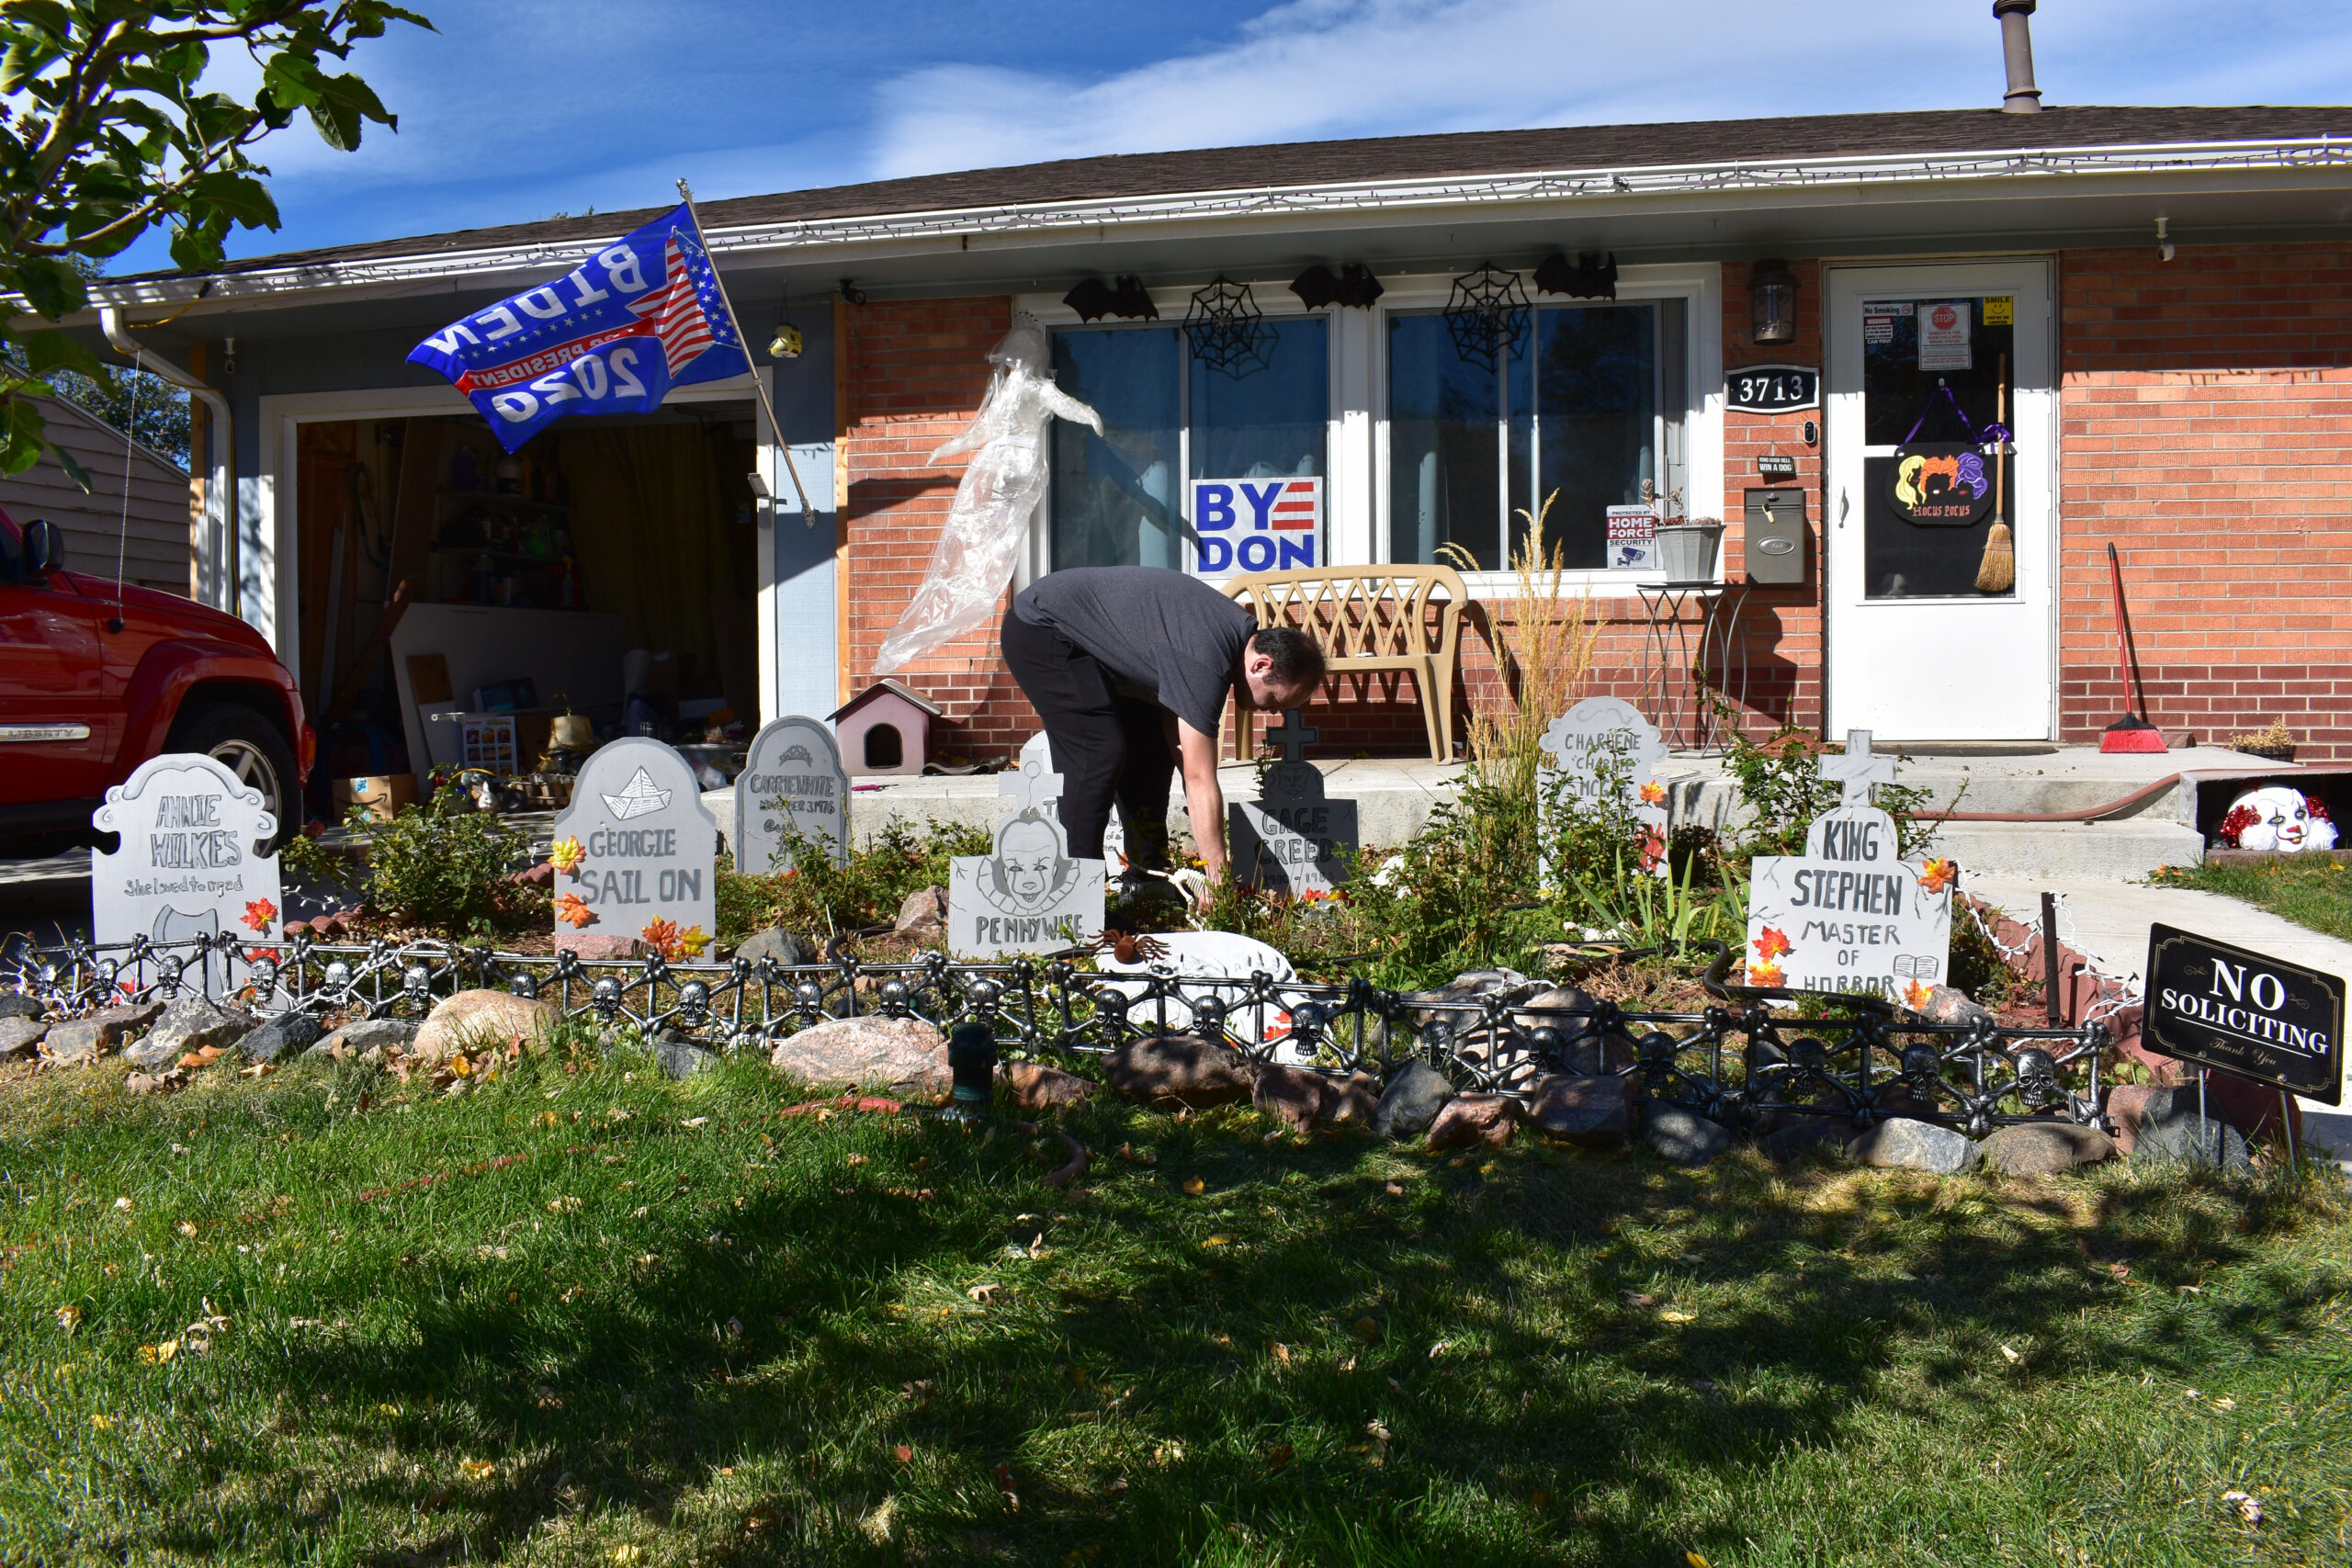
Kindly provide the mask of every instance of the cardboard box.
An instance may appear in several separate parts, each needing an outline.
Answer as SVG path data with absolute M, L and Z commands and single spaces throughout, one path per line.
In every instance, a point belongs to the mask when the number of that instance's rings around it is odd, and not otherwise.
M 335 781 L 334 794 L 337 807 L 346 813 L 351 807 L 364 807 L 370 820 L 390 821 L 401 806 L 413 803 L 417 795 L 416 778 L 412 774 L 362 776 Z

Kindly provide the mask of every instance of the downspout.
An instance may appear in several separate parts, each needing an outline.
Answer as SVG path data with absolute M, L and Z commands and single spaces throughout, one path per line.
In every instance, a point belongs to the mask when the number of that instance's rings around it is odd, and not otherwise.
M 233 486 L 233 424 L 226 397 L 195 375 L 147 351 L 130 335 L 120 307 L 100 306 L 101 331 L 111 346 L 139 367 L 187 390 L 208 409 L 210 457 L 207 503 L 208 520 L 221 519 L 226 541 L 226 570 L 220 607 L 242 617 L 241 531 Z

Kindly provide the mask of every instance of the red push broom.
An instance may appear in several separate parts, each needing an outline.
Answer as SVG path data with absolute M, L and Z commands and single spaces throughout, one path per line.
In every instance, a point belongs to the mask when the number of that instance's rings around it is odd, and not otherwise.
M 2118 637 L 2120 673 L 2128 703 L 2136 693 L 2137 707 L 2128 707 L 2125 716 L 2104 729 L 2099 748 L 2102 753 L 2163 753 L 2168 750 L 2159 731 L 2143 716 L 2148 709 L 2144 691 L 2132 651 L 2119 558 L 2111 541 L 2107 547 Z

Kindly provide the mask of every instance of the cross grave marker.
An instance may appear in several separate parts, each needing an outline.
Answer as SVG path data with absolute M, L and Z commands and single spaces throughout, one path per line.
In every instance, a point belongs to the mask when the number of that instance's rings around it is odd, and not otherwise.
M 1866 729 L 1849 729 L 1844 755 L 1821 754 L 1816 761 L 1821 777 L 1840 783 L 1842 789 L 1841 807 L 1868 807 L 1872 804 L 1871 790 L 1876 784 L 1892 784 L 1896 777 L 1896 760 L 1888 754 L 1872 752 L 1872 731 Z
M 1283 758 L 1268 767 L 1263 795 L 1258 801 L 1235 801 L 1228 806 L 1228 838 L 1236 876 L 1246 885 L 1290 894 L 1330 893 L 1349 878 L 1341 851 L 1354 852 L 1359 846 L 1357 801 L 1327 799 L 1327 783 L 1320 770 L 1305 759 L 1305 749 L 1320 738 L 1318 729 L 1303 724 L 1300 709 L 1286 710 L 1283 725 L 1267 729 L 1267 738 L 1282 747 Z
M 793 864 L 783 850 L 782 830 L 787 819 L 803 839 L 822 847 L 836 866 L 848 863 L 850 788 L 834 738 L 820 720 L 791 715 L 766 725 L 752 740 L 744 768 L 734 783 L 736 869 L 751 874 L 767 874 Z
M 1103 859 L 1072 859 L 1057 808 L 1064 780 L 1042 756 L 1025 750 L 1018 765 L 1000 775 L 998 794 L 1014 801 L 1014 810 L 998 823 L 993 855 L 957 857 L 951 862 L 948 921 L 950 953 L 957 958 L 982 959 L 1057 949 L 1095 940 L 1103 929 L 1106 874 Z

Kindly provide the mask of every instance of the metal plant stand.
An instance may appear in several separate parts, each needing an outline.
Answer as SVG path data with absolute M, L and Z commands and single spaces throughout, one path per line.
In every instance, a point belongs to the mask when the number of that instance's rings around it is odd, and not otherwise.
M 1641 680 L 1642 705 L 1672 750 L 1719 755 L 1724 750 L 1718 715 L 1706 692 L 1711 676 L 1714 690 L 1736 707 L 1744 706 L 1747 696 L 1748 663 L 1745 641 L 1737 636 L 1737 622 L 1750 585 L 1706 581 L 1636 585 L 1645 608 L 1645 633 Z M 1702 614 L 1695 630 L 1696 660 L 1692 660 L 1693 625 L 1684 615 L 1685 607 L 1696 604 Z

